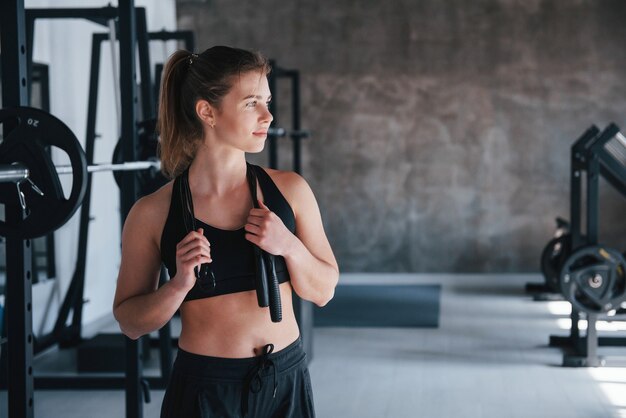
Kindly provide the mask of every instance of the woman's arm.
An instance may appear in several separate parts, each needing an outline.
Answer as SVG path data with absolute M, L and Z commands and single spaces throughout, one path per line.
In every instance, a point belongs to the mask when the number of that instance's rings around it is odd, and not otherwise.
M 273 213 L 260 201 L 261 209 L 252 209 L 246 228 L 248 239 L 269 253 L 284 256 L 291 278 L 291 284 L 295 292 L 302 298 L 313 302 L 320 307 L 325 305 L 332 299 L 339 275 L 338 266 L 324 230 L 318 204 L 310 187 L 301 176 L 290 172 L 281 172 L 273 177 L 294 211 L 296 223 L 296 235 L 292 234 L 284 225 L 278 216 Z
M 155 209 L 155 196 L 152 195 L 141 199 L 133 206 L 126 220 L 122 235 L 122 257 L 113 308 L 114 315 L 123 333 L 133 339 L 158 329 L 167 323 L 178 309 L 195 281 L 195 277 L 189 275 L 189 265 L 193 273 L 193 266 L 199 262 L 210 262 L 210 258 L 206 256 L 208 252 L 206 240 L 200 233 L 192 231 L 177 247 L 177 275 L 158 289 L 158 282 L 161 264 L 160 250 L 157 241 L 165 220 Z M 183 265 L 179 265 L 179 255 L 185 258 Z

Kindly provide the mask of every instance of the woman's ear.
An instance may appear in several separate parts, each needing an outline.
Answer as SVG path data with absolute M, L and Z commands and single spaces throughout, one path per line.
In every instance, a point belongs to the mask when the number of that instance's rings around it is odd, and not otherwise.
M 215 114 L 214 109 L 208 101 L 204 100 L 198 100 L 195 107 L 196 113 L 200 119 L 202 121 L 212 127 L 215 125 Z

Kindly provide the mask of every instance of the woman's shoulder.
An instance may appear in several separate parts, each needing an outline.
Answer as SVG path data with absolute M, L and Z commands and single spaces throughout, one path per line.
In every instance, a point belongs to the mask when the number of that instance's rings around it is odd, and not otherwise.
M 154 192 L 138 199 L 133 206 L 128 216 L 127 220 L 141 225 L 142 228 L 147 228 L 148 230 L 157 229 L 160 231 L 167 217 L 169 210 L 173 185 L 172 180 Z
M 306 180 L 300 175 L 296 172 L 290 171 L 279 170 L 263 167 L 263 169 L 270 177 L 281 191 L 296 191 L 304 187 L 308 187 Z
M 304 178 L 296 172 L 279 170 L 263 167 L 263 168 L 274 182 L 278 188 L 292 206 L 297 206 L 297 203 L 307 198 L 312 195 L 312 190 Z

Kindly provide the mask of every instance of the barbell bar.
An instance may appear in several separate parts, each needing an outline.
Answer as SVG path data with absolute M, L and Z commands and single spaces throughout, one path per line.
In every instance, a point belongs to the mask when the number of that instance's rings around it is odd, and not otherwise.
M 153 161 L 138 161 L 112 164 L 114 163 L 96 164 L 87 166 L 87 172 L 92 173 L 109 171 L 113 172 L 120 171 L 135 171 L 151 169 L 160 170 L 161 165 L 159 160 Z M 12 164 L 0 164 L 0 182 L 20 182 L 29 178 L 30 170 L 23 164 L 17 162 Z M 73 174 L 73 170 L 71 165 L 59 165 L 54 167 L 58 174 Z
M 16 182 L 24 180 L 28 177 L 30 173 L 28 169 L 20 165 L 16 164 L 9 165 L 0 165 L 0 182 L 4 183 L 9 182 Z

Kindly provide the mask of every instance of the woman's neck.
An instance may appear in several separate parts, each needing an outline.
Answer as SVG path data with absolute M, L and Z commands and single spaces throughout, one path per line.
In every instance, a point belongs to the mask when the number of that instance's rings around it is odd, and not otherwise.
M 202 145 L 198 150 L 195 157 L 190 166 L 189 171 L 189 178 L 190 186 L 196 194 L 204 195 L 207 194 L 215 196 L 224 195 L 242 186 L 246 181 L 246 166 L 245 153 L 238 150 L 234 151 L 232 150 L 221 152 L 210 151 Z

